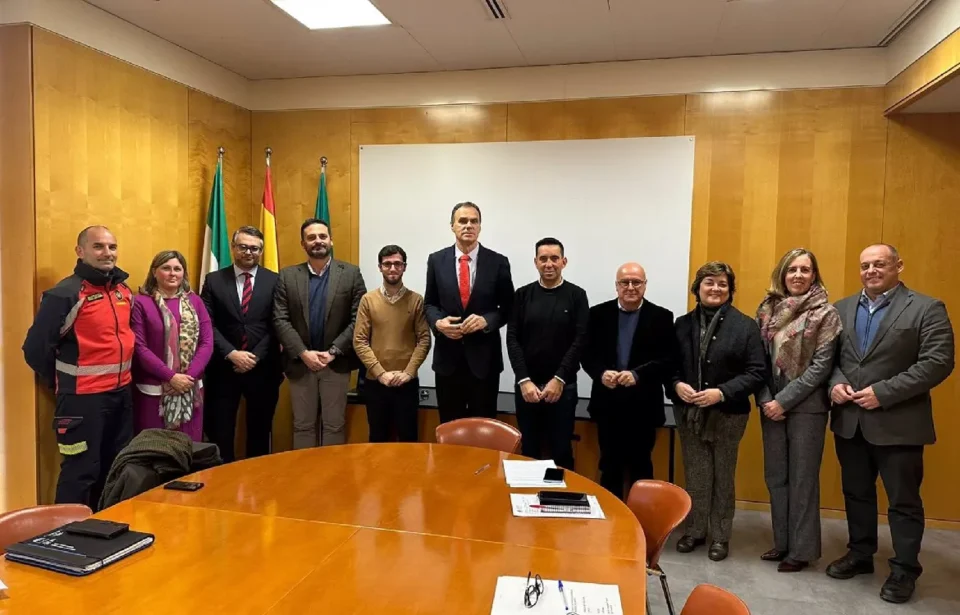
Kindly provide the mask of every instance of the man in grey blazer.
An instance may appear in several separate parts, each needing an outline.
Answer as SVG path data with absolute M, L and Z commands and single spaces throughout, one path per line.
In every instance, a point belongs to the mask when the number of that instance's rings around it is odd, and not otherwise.
M 828 565 L 827 574 L 840 580 L 873 573 L 873 556 L 877 550 L 877 504 L 876 481 L 879 472 L 889 498 L 888 517 L 895 555 L 889 562 L 892 571 L 881 589 L 881 599 L 899 604 L 910 599 L 922 569 L 918 559 L 925 523 L 920 490 L 923 474 L 923 446 L 935 443 L 930 391 L 948 377 L 954 368 L 954 333 L 943 302 L 914 292 L 899 281 L 903 263 L 894 247 L 880 243 L 866 248 L 860 255 L 861 293 L 837 302 L 844 330 L 839 339 L 837 359 L 830 381 L 830 396 L 834 405 L 831 423 L 840 464 L 849 535 L 848 554 Z
M 350 372 L 359 366 L 352 343 L 358 306 L 366 290 L 360 270 L 354 265 L 333 259 L 330 253 L 333 243 L 328 223 L 311 217 L 301 225 L 301 244 L 308 257 L 306 262 L 284 268 L 279 273 L 274 300 L 274 324 L 282 349 L 282 365 L 290 384 L 293 418 L 293 445 L 295 449 L 314 447 L 319 443 L 324 446 L 345 443 L 345 414 Z M 318 406 L 321 426 L 319 435 L 317 427 Z

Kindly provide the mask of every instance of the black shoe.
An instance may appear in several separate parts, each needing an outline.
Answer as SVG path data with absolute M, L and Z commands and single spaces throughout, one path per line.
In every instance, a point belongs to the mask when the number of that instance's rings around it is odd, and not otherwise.
M 711 545 L 708 552 L 708 556 L 712 561 L 716 561 L 718 562 L 726 559 L 729 553 L 729 542 L 724 542 L 714 541 Z
M 797 561 L 787 558 L 782 561 L 778 566 L 778 572 L 783 573 L 792 573 L 799 572 L 805 569 L 809 566 L 808 562 Z
M 678 540 L 676 547 L 677 551 L 681 553 L 689 553 L 695 550 L 698 546 L 702 546 L 706 544 L 706 539 L 702 538 L 696 539 L 688 535 L 684 535 Z
M 900 573 L 891 573 L 883 585 L 880 592 L 880 597 L 885 601 L 899 604 L 909 601 L 915 590 L 915 585 L 916 579 Z
M 760 556 L 762 561 L 766 561 L 781 562 L 786 559 L 787 555 L 787 551 L 781 551 L 774 548 L 766 552 Z
M 873 574 L 874 568 L 872 559 L 866 559 L 849 553 L 844 556 L 836 560 L 829 565 L 826 570 L 826 574 L 833 578 L 843 580 L 850 579 L 858 575 L 865 574 Z

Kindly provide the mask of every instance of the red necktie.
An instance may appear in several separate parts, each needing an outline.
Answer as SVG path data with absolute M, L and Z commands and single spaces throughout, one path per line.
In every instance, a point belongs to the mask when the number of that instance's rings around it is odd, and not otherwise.
M 464 254 L 459 257 L 459 289 L 461 301 L 464 308 L 467 306 L 470 296 L 470 274 L 469 267 L 470 255 Z
M 241 310 L 243 316 L 246 316 L 249 309 L 250 302 L 252 297 L 252 274 L 246 272 L 242 274 L 244 277 L 244 282 L 242 291 Z M 247 346 L 247 339 L 245 331 L 241 339 L 241 349 L 246 350 Z

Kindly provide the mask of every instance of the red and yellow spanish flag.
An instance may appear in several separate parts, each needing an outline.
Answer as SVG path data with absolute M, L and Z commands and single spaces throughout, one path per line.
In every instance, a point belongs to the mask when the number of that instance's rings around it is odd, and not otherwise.
M 260 227 L 264 235 L 264 244 L 261 265 L 274 272 L 279 272 L 279 266 L 276 219 L 276 212 L 272 189 L 270 158 L 269 152 L 266 159 L 266 167 L 265 180 L 260 217 Z

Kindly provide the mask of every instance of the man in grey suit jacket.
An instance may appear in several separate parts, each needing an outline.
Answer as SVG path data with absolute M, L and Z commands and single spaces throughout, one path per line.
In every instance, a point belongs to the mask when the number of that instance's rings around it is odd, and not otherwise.
M 350 372 L 359 366 L 352 343 L 358 306 L 366 290 L 360 270 L 354 265 L 333 259 L 330 253 L 333 243 L 329 226 L 325 221 L 310 218 L 301 225 L 301 244 L 309 260 L 280 270 L 274 298 L 274 326 L 283 349 L 282 358 L 283 369 L 290 382 L 293 417 L 293 445 L 295 449 L 314 447 L 319 443 L 324 446 L 345 443 L 345 414 Z M 320 410 L 320 435 L 317 429 L 318 405 Z
M 827 575 L 842 580 L 873 572 L 873 557 L 877 549 L 877 504 L 876 481 L 879 472 L 890 500 L 888 515 L 895 556 L 889 561 L 891 572 L 881 591 L 881 599 L 898 604 L 909 600 L 922 569 L 918 559 L 925 523 L 920 490 L 923 474 L 923 446 L 935 443 L 930 391 L 949 376 L 954 366 L 954 333 L 943 302 L 914 292 L 899 282 L 903 263 L 894 247 L 883 244 L 868 247 L 860 255 L 861 293 L 837 302 L 844 330 L 839 339 L 837 360 L 830 380 L 830 395 L 834 406 L 831 423 L 841 470 L 849 534 L 848 554 L 827 566 Z

